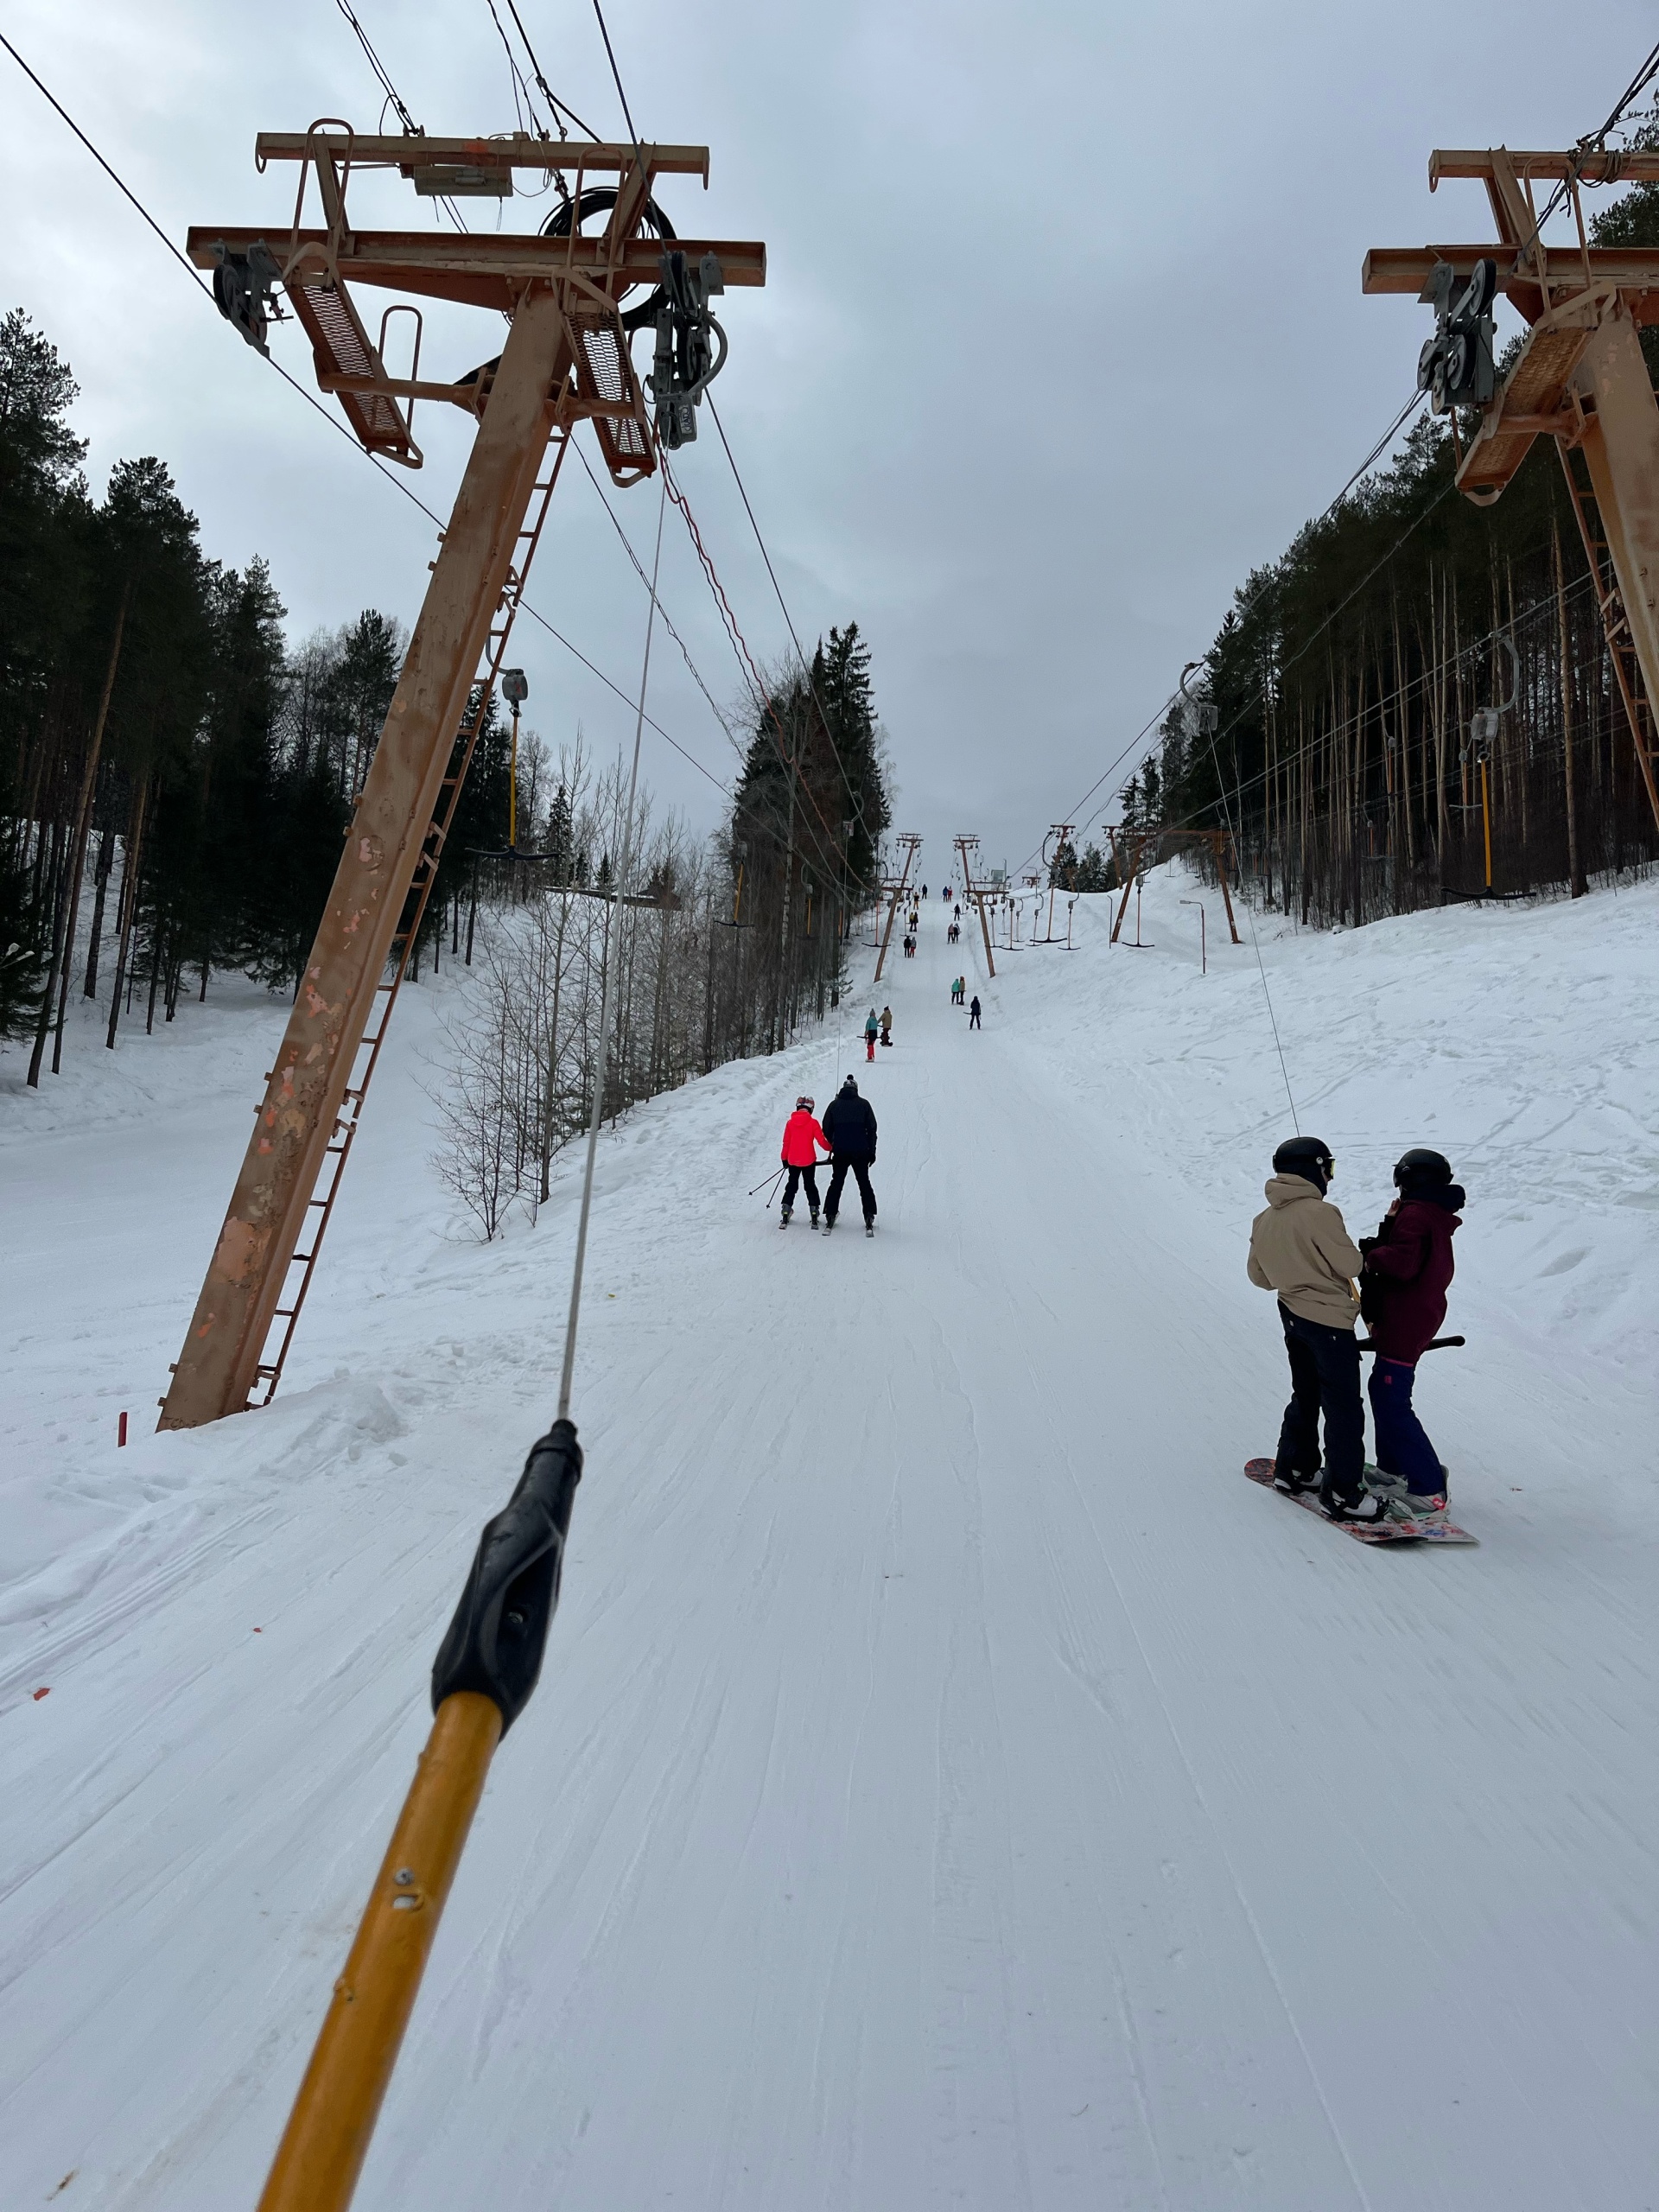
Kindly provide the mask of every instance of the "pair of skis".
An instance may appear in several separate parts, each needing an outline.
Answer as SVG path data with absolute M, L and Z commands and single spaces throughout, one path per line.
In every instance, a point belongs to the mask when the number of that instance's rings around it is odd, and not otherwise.
M 1315 1490 L 1295 1491 L 1281 1489 L 1274 1478 L 1274 1461 L 1270 1459 L 1251 1459 L 1245 1463 L 1244 1472 L 1249 1480 L 1285 1497 L 1289 1502 L 1338 1528 L 1357 1541 L 1369 1545 L 1416 1543 L 1466 1546 L 1478 1545 L 1478 1539 L 1458 1525 L 1441 1517 L 1423 1521 L 1356 1520 L 1326 1513 Z
M 874 1237 L 874 1226 L 873 1219 L 865 1222 L 865 1231 L 867 1237 Z M 791 1216 L 785 1212 L 780 1217 L 779 1230 L 786 1230 L 790 1224 Z M 822 1224 L 823 1231 L 827 1234 L 834 1226 L 834 1220 L 825 1219 Z M 815 1219 L 810 1224 L 816 1230 L 819 1226 L 819 1223 Z

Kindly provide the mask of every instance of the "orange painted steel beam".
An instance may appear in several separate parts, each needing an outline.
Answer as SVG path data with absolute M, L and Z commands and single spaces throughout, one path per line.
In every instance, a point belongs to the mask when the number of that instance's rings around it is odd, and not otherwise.
M 653 238 L 632 238 L 612 255 L 602 236 L 568 238 L 504 233 L 453 234 L 435 232 L 346 230 L 338 244 L 338 275 L 349 283 L 412 292 L 508 312 L 525 283 L 575 276 L 615 296 L 628 287 L 658 283 L 663 245 Z M 262 242 L 283 262 L 295 247 L 326 250 L 330 234 L 324 229 L 193 226 L 187 233 L 186 254 L 198 268 L 213 270 L 220 244 L 239 255 Z M 760 242 L 698 238 L 671 242 L 694 264 L 709 251 L 719 257 L 725 283 L 730 289 L 761 287 L 766 281 L 766 248 Z
M 1514 247 L 1504 241 L 1402 248 L 1372 248 L 1362 263 L 1361 289 L 1366 295 L 1405 295 L 1415 298 L 1424 290 L 1436 265 L 1447 263 L 1460 277 L 1471 276 L 1478 259 L 1490 257 L 1497 263 L 1497 289 L 1512 295 L 1530 293 L 1536 301 L 1540 288 L 1536 275 L 1515 273 L 1509 265 L 1514 257 Z M 1653 250 L 1591 247 L 1588 257 L 1591 283 L 1649 295 L 1659 295 L 1659 252 Z M 1547 264 L 1554 289 L 1580 289 L 1584 283 L 1585 257 L 1574 245 L 1551 248 Z M 1659 321 L 1659 300 L 1655 300 L 1652 319 Z
M 510 565 L 552 424 L 552 397 L 571 371 L 569 325 L 552 288 L 533 292 L 521 304 L 508 338 L 346 843 L 162 1409 L 162 1428 L 198 1426 L 245 1408 L 343 1102 L 356 1049 L 364 1034 Z

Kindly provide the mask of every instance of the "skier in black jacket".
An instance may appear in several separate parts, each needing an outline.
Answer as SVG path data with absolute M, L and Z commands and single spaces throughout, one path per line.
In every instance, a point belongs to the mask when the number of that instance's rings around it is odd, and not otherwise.
M 855 1077 L 849 1073 L 823 1117 L 821 1128 L 832 1153 L 830 1181 L 823 1211 L 823 1229 L 827 1234 L 835 1224 L 842 1188 L 849 1169 L 855 1177 L 862 1205 L 867 1236 L 873 1236 L 877 1207 L 868 1170 L 876 1155 L 877 1122 L 872 1107 L 859 1093 Z

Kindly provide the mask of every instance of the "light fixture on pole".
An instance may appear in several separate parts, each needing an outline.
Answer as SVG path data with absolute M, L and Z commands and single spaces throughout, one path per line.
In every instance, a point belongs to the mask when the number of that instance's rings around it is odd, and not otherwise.
M 509 851 L 516 854 L 516 778 L 519 711 L 528 695 L 527 679 L 522 669 L 503 670 L 500 679 L 500 688 L 512 711 L 509 793 Z

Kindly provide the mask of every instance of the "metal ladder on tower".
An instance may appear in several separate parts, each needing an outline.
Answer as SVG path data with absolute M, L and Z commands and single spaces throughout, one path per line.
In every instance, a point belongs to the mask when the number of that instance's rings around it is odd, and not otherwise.
M 1611 663 L 1633 739 L 1635 752 L 1656 822 L 1659 824 L 1659 783 L 1656 779 L 1656 758 L 1659 756 L 1659 725 L 1644 682 L 1587 465 L 1580 451 L 1561 442 L 1558 448 L 1594 587 Z
M 359 1045 L 352 1074 L 324 1158 L 321 1187 L 308 1202 L 316 1217 L 308 1241 L 295 1250 L 256 1373 L 256 1389 L 263 1384 L 263 1396 L 250 1396 L 250 1403 L 268 1404 L 276 1392 L 310 1283 L 397 995 L 419 932 L 458 800 L 489 709 L 547 513 L 573 431 L 569 424 L 556 432 L 550 445 L 550 462 L 533 489 L 524 526 L 518 532 L 518 552 L 491 627 L 472 710 L 458 734 L 459 757 L 443 780 L 391 947 L 387 974 L 377 986 L 378 1007 Z

